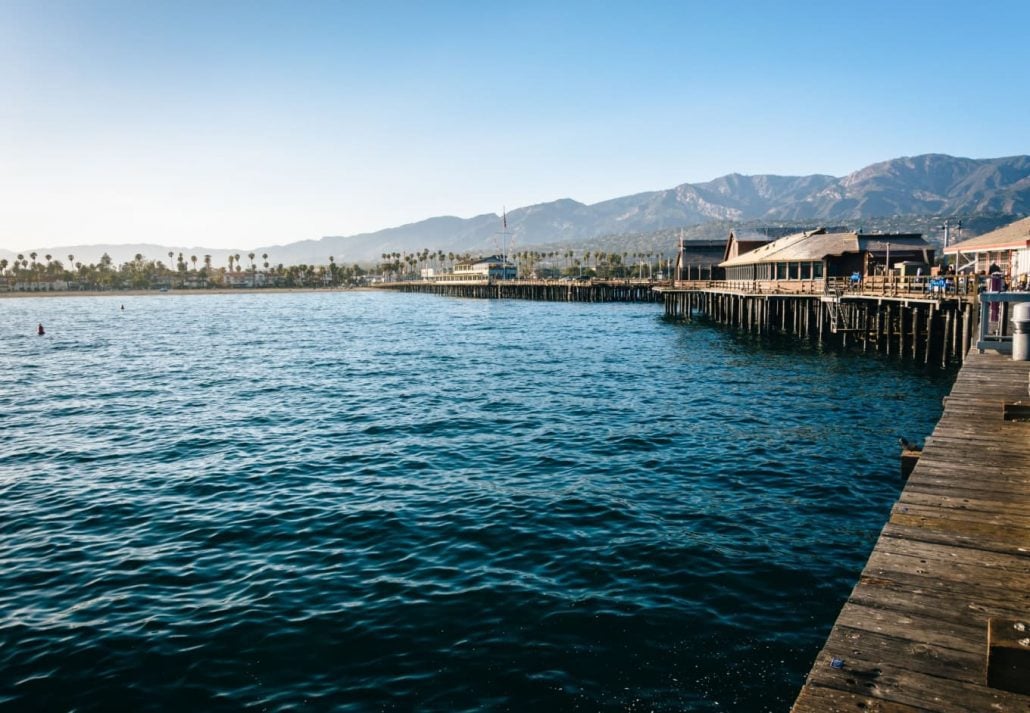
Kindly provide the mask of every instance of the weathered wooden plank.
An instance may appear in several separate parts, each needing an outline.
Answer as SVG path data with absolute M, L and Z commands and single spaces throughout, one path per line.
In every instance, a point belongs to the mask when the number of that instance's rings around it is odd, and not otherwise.
M 993 616 L 1015 616 L 1026 610 L 1030 597 L 1025 593 L 1015 599 L 1011 597 L 1011 589 L 983 586 L 976 583 L 955 582 L 924 575 L 890 569 L 868 568 L 859 580 L 860 590 L 857 586 L 851 597 L 856 603 L 906 611 L 911 606 L 913 612 L 930 611 L 927 607 L 934 607 L 932 614 L 945 618 L 954 618 L 961 623 L 968 620 L 978 624 Z M 911 604 L 893 595 L 895 594 L 912 599 Z
M 827 648 L 833 648 L 845 662 L 856 659 L 876 662 L 914 672 L 968 682 L 977 685 L 983 684 L 983 657 L 981 652 L 969 652 L 941 647 L 932 647 L 925 644 L 841 625 L 834 628 L 827 642 Z
M 911 575 L 925 578 L 932 581 L 932 586 L 947 586 L 959 584 L 966 584 L 976 587 L 978 591 L 990 592 L 995 590 L 1008 593 L 1008 600 L 1012 602 L 1030 602 L 1024 591 L 1017 589 L 1027 577 L 1027 572 L 1001 567 L 976 567 L 967 562 L 958 566 L 942 558 L 922 558 L 899 555 L 884 551 L 880 546 L 874 551 L 875 559 L 871 558 L 862 575 L 884 576 L 884 573 Z
M 978 497 L 957 497 L 938 492 L 927 492 L 912 488 L 906 488 L 899 499 L 898 504 L 902 506 L 918 505 L 960 511 L 973 518 L 984 513 L 991 515 L 996 513 L 1014 515 L 1030 516 L 1030 494 L 1023 503 L 1018 502 L 1014 503 L 1006 499 L 989 499 Z
M 987 632 L 985 627 L 978 626 L 973 622 L 962 624 L 947 622 L 935 617 L 857 604 L 852 597 L 845 603 L 834 627 L 846 626 L 852 629 L 868 631 L 904 640 L 923 643 L 931 646 L 953 649 L 983 656 L 986 649 Z
M 927 713 L 927 709 L 881 700 L 867 696 L 816 685 L 810 685 L 805 687 L 792 709 L 792 713 L 854 713 L 858 712 L 875 713 Z
M 888 523 L 876 544 L 872 554 L 889 558 L 908 557 L 930 566 L 939 561 L 943 568 L 957 576 L 966 575 L 983 579 L 1002 574 L 1015 577 L 1025 577 L 1030 571 L 1030 559 L 1023 553 L 1000 553 L 973 550 L 956 543 L 929 543 L 909 537 L 907 531 Z M 1024 584 L 1021 580 L 1014 584 Z
M 998 537 L 991 537 L 981 534 L 964 534 L 953 531 L 943 531 L 929 527 L 912 526 L 891 521 L 881 533 L 887 536 L 898 539 L 905 539 L 943 546 L 958 546 L 970 551 L 969 558 L 975 558 L 986 552 L 1019 556 L 1030 552 L 1030 544 L 1021 539 L 1006 539 L 1003 532 L 999 531 Z
M 1030 485 L 1021 479 L 1009 479 L 997 478 L 990 480 L 986 480 L 974 477 L 964 478 L 957 478 L 953 474 L 920 472 L 919 465 L 909 479 L 915 483 L 923 485 L 952 486 L 957 485 L 967 490 L 974 490 L 986 494 L 994 494 L 1006 498 L 1010 494 L 1016 497 L 1025 496 Z
M 1026 541 L 1030 543 L 1030 517 L 1030 512 L 1019 507 L 1013 512 L 996 510 L 982 511 L 973 511 L 963 508 L 951 508 L 915 503 L 910 501 L 904 502 L 899 501 L 892 509 L 891 518 L 910 518 L 920 518 L 928 520 L 962 523 L 963 528 L 966 523 L 995 528 L 1004 528 L 1015 531 L 1023 531 Z

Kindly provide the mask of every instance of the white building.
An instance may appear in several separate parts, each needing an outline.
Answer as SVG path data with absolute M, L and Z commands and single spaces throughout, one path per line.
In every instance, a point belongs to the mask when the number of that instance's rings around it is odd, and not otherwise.
M 455 265 L 452 274 L 438 276 L 437 281 L 445 281 L 468 282 L 494 280 L 504 280 L 517 279 L 517 268 L 513 263 L 497 255 L 483 258 L 478 258 L 460 262 Z

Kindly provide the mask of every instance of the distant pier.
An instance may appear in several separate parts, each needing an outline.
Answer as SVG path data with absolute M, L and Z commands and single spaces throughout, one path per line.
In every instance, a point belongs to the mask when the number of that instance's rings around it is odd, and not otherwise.
M 560 302 L 612 302 L 661 303 L 664 297 L 654 289 L 662 283 L 650 280 L 529 280 L 520 279 L 516 280 L 488 280 L 466 281 L 428 280 L 383 283 L 375 286 L 380 288 L 412 293 L 434 294 L 465 298 L 490 299 L 515 299 Z

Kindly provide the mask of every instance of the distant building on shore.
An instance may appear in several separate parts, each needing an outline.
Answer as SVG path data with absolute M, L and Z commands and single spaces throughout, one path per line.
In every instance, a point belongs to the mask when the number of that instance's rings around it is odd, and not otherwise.
M 469 259 L 456 263 L 451 273 L 439 275 L 432 279 L 439 281 L 454 281 L 459 282 L 492 280 L 509 280 L 517 278 L 517 268 L 513 263 L 500 256 L 493 256 Z

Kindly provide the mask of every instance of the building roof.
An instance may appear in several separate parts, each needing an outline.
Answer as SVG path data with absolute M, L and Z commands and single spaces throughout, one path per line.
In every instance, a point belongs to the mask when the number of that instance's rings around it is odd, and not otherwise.
M 723 257 L 723 261 L 728 260 L 730 251 L 733 245 L 737 245 L 738 249 L 738 255 L 748 252 L 773 241 L 773 238 L 756 234 L 748 234 L 746 238 L 737 235 L 736 231 L 731 231 L 728 238 L 724 244 Z
M 461 260 L 456 264 L 463 265 L 477 265 L 490 263 L 491 264 L 496 264 L 504 262 L 507 266 L 513 266 L 513 263 L 509 260 L 504 260 L 501 256 L 494 255 L 485 257 L 470 258 L 466 260 Z
M 866 234 L 851 232 L 840 232 L 828 233 L 823 229 L 786 236 L 721 263 L 720 267 L 731 267 L 761 263 L 796 261 L 816 261 L 843 254 L 868 252 L 881 254 L 891 251 L 920 251 L 932 248 L 919 234 Z
M 945 254 L 954 254 L 962 252 L 974 252 L 992 250 L 1016 249 L 1030 246 L 1030 216 L 982 235 L 943 248 Z

